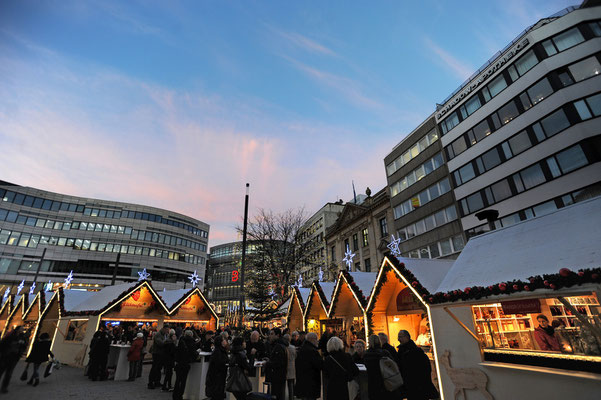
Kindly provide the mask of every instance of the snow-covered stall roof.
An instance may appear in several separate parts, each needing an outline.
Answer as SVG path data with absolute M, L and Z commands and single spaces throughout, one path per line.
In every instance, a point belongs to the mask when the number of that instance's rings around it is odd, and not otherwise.
M 476 286 L 485 286 L 516 279 L 524 280 L 533 275 L 556 274 L 562 268 L 568 268 L 573 271 L 583 268 L 596 268 L 601 266 L 601 229 L 599 225 L 601 218 L 601 197 L 566 207 L 549 214 L 471 238 L 437 290 L 441 293 Z
M 415 277 L 419 283 L 431 293 L 435 293 L 442 282 L 454 264 L 455 260 L 422 259 L 399 257 L 396 259 L 406 267 Z M 394 265 L 395 259 L 391 257 L 389 259 Z
M 325 297 L 328 302 L 328 304 L 331 303 L 332 298 L 333 294 L 336 284 L 336 282 L 318 282 L 318 283 L 322 290 Z
M 300 294 L 304 306 L 308 305 L 307 304 L 308 300 L 311 290 L 311 288 L 307 288 L 299 287 L 298 290 Z
M 287 313 L 292 297 L 293 296 L 289 296 L 287 300 L 278 307 L 277 312 L 278 313 Z
M 182 297 L 192 291 L 194 288 L 190 289 L 184 289 L 166 290 L 158 293 L 161 298 L 169 310 L 173 307 L 178 300 L 182 299 Z
M 63 289 L 63 306 L 66 312 L 76 311 L 76 307 L 97 294 L 98 292 L 87 291 L 83 290 Z
M 131 282 L 117 285 L 107 286 L 97 292 L 90 292 L 94 294 L 73 307 L 71 311 L 75 312 L 90 311 L 94 312 L 102 309 L 125 292 L 131 290 L 139 284 L 139 282 Z
M 365 299 L 368 299 L 374 286 L 377 275 L 377 273 L 373 272 L 350 272 L 349 274 L 351 275 L 354 281 L 357 286 L 362 292 Z

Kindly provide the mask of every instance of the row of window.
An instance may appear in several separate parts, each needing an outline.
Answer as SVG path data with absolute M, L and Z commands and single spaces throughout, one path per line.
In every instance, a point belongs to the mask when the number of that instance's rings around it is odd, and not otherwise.
M 444 179 L 434 184 L 418 194 L 414 197 L 394 207 L 393 211 L 394 213 L 394 218 L 397 219 L 409 213 L 433 200 L 450 191 L 450 184 L 448 178 L 444 178 Z
M 95 242 L 90 240 L 51 236 L 40 235 L 7 230 L 3 228 L 0 232 L 0 245 L 16 246 L 21 247 L 36 248 L 40 245 L 63 246 L 70 247 L 76 250 L 85 250 L 101 252 L 107 252 L 147 256 L 167 259 L 184 262 L 192 264 L 204 264 L 205 260 L 204 257 L 158 249 L 129 245 L 125 245 L 110 243 Z
M 17 212 L 4 209 L 0 209 L 0 222 L 4 221 L 28 226 L 66 231 L 71 230 L 81 230 L 107 233 L 124 234 L 129 236 L 133 239 L 143 240 L 172 245 L 184 246 L 193 249 L 206 252 L 206 244 L 195 242 L 179 237 L 151 232 L 133 230 L 132 227 L 112 225 L 99 223 L 85 222 L 76 221 L 72 222 L 66 221 L 58 221 L 47 219 L 33 217 L 20 214 Z
M 576 124 L 601 115 L 601 93 L 567 104 L 549 114 L 530 126 L 519 132 L 475 159 L 454 171 L 453 176 L 455 188 L 492 169 L 504 162 L 566 129 Z
M 445 148 L 448 160 L 452 159 L 505 125 L 543 100 L 559 89 L 595 76 L 601 74 L 601 64 L 596 56 L 591 56 L 585 59 L 578 61 L 566 67 L 561 68 L 552 72 L 515 97 L 496 111 L 477 124 L 472 129 L 461 135 Z
M 55 201 L 11 191 L 0 188 L 0 200 L 29 207 L 51 211 L 64 211 L 82 213 L 85 215 L 96 217 L 117 219 L 122 218 L 127 218 L 144 220 L 152 222 L 161 223 L 187 230 L 193 234 L 204 238 L 208 238 L 208 232 L 197 228 L 188 224 L 165 218 L 159 215 L 154 214 L 123 210 L 111 210 L 86 207 L 84 205 L 65 202 Z
M 477 92 L 456 111 L 452 113 L 440 123 L 443 136 L 465 119 L 518 79 L 545 58 L 549 57 L 583 42 L 596 36 L 600 36 L 597 22 L 583 24 L 558 34 L 547 40 L 541 46 L 537 43 L 528 51 L 507 68 L 487 85 Z
M 585 166 L 599 161 L 601 149 L 601 135 L 585 140 L 580 143 L 561 151 L 487 187 L 460 200 L 462 216 L 472 213 L 545 183 Z
M 241 256 L 241 251 L 242 249 L 241 244 L 235 244 L 233 245 L 225 246 L 217 248 L 211 248 L 210 259 L 216 258 L 236 256 Z M 255 244 L 247 244 L 246 249 L 246 254 L 252 254 L 257 252 L 259 246 Z
M 596 197 L 601 196 L 601 183 L 597 183 L 587 187 L 562 195 L 545 202 L 516 212 L 494 221 L 495 229 L 510 226 L 519 222 L 544 215 L 566 206 Z M 490 228 L 488 223 L 469 229 L 466 233 L 469 237 L 473 237 L 489 231 Z
M 390 189 L 392 198 L 415 183 L 420 180 L 424 177 L 440 167 L 444 164 L 442 153 L 438 153 L 433 157 L 408 174 L 408 175 L 391 185 Z
M 464 241 L 462 236 L 458 235 L 429 245 L 421 248 L 409 251 L 403 254 L 403 256 L 411 258 L 436 258 L 446 256 L 461 251 L 464 247 Z
M 435 127 L 423 137 L 415 144 L 392 162 L 386 166 L 387 175 L 390 176 L 391 175 L 418 155 L 433 143 L 439 138 Z
M 401 229 L 397 232 L 401 241 L 407 240 L 450 222 L 457 219 L 457 212 L 455 206 L 453 205 L 441 210 Z

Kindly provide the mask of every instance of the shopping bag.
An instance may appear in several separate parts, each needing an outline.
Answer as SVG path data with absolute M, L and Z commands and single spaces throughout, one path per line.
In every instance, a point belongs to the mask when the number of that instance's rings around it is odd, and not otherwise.
M 228 374 L 226 381 L 226 391 L 231 392 L 240 392 L 247 393 L 252 390 L 252 386 L 248 378 L 245 374 L 243 370 L 238 365 L 234 364 L 229 367 Z
M 51 376 L 54 366 L 54 362 L 50 361 L 49 361 L 46 366 L 44 374 L 44 378 L 47 378 L 50 374 Z

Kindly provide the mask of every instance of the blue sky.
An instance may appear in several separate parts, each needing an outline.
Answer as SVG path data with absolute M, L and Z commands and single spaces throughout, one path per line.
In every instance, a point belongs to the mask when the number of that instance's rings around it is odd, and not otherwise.
M 303 206 L 310 215 L 327 201 L 352 198 L 351 179 L 361 193 L 368 186 L 375 192 L 386 185 L 383 157 L 408 133 L 434 111 L 434 107 L 488 59 L 529 25 L 574 3 L 565 1 L 383 1 L 379 2 L 173 1 L 51 1 L 5 0 L 0 3 L 0 144 L 4 166 L 0 179 L 62 193 L 145 204 L 180 212 L 211 224 L 210 246 L 237 239 L 234 227 L 241 219 L 245 181 L 251 182 L 251 210 L 261 207 L 279 211 Z

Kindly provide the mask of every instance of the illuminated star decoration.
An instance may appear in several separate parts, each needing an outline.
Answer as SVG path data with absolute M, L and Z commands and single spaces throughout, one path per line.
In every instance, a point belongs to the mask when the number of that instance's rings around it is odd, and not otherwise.
M 275 296 L 275 292 L 273 288 L 274 287 L 271 287 L 269 292 L 268 294 L 272 299 Z
M 343 260 L 346 264 L 350 272 L 352 264 L 352 260 L 355 255 L 354 253 L 351 253 L 350 249 L 347 245 L 347 249 L 345 253 L 345 258 L 344 256 Z
M 394 235 L 392 233 L 391 238 L 392 240 L 387 246 L 390 250 L 393 255 L 397 257 L 401 255 L 401 253 L 399 249 L 399 245 L 401 241 L 400 236 L 399 234 L 399 237 L 395 239 Z
M 193 274 L 188 278 L 191 282 L 194 287 L 197 286 L 198 283 L 200 279 L 198 275 L 196 269 Z
M 319 282 L 322 282 L 323 280 L 323 275 L 324 275 L 322 270 L 321 265 L 319 270 L 318 277 Z
M 47 293 L 48 291 L 52 291 L 53 285 L 52 286 L 52 282 L 50 279 L 46 285 L 45 284 Z
M 300 289 L 301 288 L 303 283 L 303 279 L 301 274 L 300 273 L 298 278 L 297 285 Z
M 3 298 L 3 304 L 9 296 L 10 294 L 10 288 L 7 288 L 4 293 Z
M 29 294 L 32 295 L 34 294 L 34 291 L 36 286 L 35 282 L 33 282 L 30 288 Z
M 17 293 L 16 294 L 18 295 L 24 287 L 24 280 L 22 280 L 22 282 L 18 285 L 17 289 Z
M 71 283 L 73 279 L 73 270 L 71 270 L 69 274 L 65 280 L 63 281 L 65 282 L 64 286 L 65 288 L 69 286 Z
M 139 271 L 137 272 L 139 276 L 138 281 L 147 280 L 150 276 L 150 275 L 146 270 L 146 268 L 144 268 L 143 271 Z

